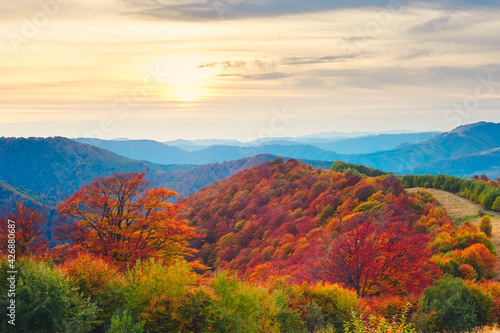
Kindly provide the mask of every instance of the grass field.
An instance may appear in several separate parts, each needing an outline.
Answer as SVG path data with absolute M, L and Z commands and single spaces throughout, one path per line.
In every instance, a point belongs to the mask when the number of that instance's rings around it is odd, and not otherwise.
M 494 246 L 497 251 L 497 254 L 500 254 L 500 214 L 496 212 L 486 210 L 483 207 L 463 198 L 445 191 L 434 189 L 412 188 L 407 190 L 409 193 L 416 192 L 420 190 L 425 190 L 432 193 L 435 198 L 439 201 L 440 207 L 446 211 L 449 217 L 453 219 L 458 226 L 468 221 L 469 221 L 479 226 L 482 214 L 490 215 L 493 227 L 493 231 L 491 239 Z M 485 328 L 474 332 L 478 333 L 500 333 L 500 329 L 497 327 L 492 328 Z M 500 276 L 498 271 L 494 280 L 498 280 Z
M 479 225 L 481 219 L 481 215 L 484 214 L 490 215 L 493 227 L 493 231 L 491 239 L 498 253 L 500 254 L 500 214 L 496 212 L 487 210 L 480 206 L 468 200 L 445 191 L 434 189 L 413 188 L 406 190 L 411 193 L 420 190 L 425 190 L 431 192 L 433 195 L 439 202 L 441 206 L 455 222 L 458 226 L 469 220 L 476 225 Z

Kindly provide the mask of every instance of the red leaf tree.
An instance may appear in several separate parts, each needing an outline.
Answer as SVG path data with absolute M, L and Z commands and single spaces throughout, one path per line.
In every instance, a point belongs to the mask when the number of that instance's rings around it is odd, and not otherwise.
M 48 241 L 43 234 L 42 229 L 43 225 L 47 223 L 47 215 L 31 207 L 26 207 L 19 201 L 17 201 L 16 213 L 8 214 L 1 218 L 2 222 L 2 227 L 0 233 L 0 241 L 2 245 L 2 249 L 5 251 L 7 244 L 7 220 L 9 219 L 15 222 L 16 230 L 15 234 L 16 246 L 16 257 L 33 256 L 41 255 L 45 253 L 48 246 Z
M 395 294 L 406 294 L 420 291 L 438 277 L 439 271 L 435 265 L 430 261 L 431 253 L 426 245 L 429 240 L 428 236 L 416 233 L 400 222 L 388 222 L 385 226 L 369 221 L 358 225 L 350 231 L 340 235 L 328 250 L 326 255 L 319 260 L 320 271 L 319 278 L 327 281 L 337 282 L 355 290 L 359 296 L 375 295 L 383 292 Z
M 134 264 L 136 260 L 152 257 L 156 257 L 169 260 L 177 257 L 181 257 L 192 252 L 188 245 L 189 240 L 200 237 L 192 227 L 187 226 L 186 220 L 176 218 L 178 211 L 178 206 L 166 201 L 178 193 L 162 188 L 148 189 L 149 182 L 145 180 L 145 174 L 130 173 L 130 174 L 121 173 L 105 178 L 99 178 L 75 193 L 68 199 L 57 207 L 58 211 L 65 216 L 75 220 L 72 224 L 62 227 L 61 231 L 71 240 L 73 249 L 84 249 L 91 253 L 99 255 L 114 261 L 123 268 L 128 263 Z

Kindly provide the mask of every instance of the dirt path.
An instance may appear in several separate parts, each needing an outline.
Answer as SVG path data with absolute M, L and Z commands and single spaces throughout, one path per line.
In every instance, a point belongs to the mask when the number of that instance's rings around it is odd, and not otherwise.
M 481 206 L 472 202 L 471 201 L 456 195 L 445 191 L 435 189 L 411 188 L 406 190 L 410 193 L 416 192 L 419 190 L 425 190 L 432 193 L 434 197 L 438 200 L 441 206 L 454 221 L 469 216 L 477 215 L 481 211 L 485 214 L 492 216 L 491 220 L 493 227 L 493 231 L 491 239 L 493 244 L 497 250 L 497 251 L 500 256 L 500 213 L 488 210 L 487 210 Z M 479 225 L 481 218 L 479 217 L 475 217 L 468 220 L 475 224 Z

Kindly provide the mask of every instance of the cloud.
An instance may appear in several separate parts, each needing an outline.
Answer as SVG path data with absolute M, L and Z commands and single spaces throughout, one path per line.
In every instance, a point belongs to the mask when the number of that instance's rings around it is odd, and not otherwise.
M 347 0 L 332 1 L 328 0 L 203 0 L 121 0 L 130 5 L 129 14 L 154 19 L 171 19 L 191 21 L 206 20 L 233 19 L 260 17 L 271 17 L 292 14 L 301 14 L 351 8 L 377 7 L 386 9 L 395 4 L 405 8 L 411 0 L 390 1 L 386 0 L 361 0 L 357 1 Z M 483 0 L 473 2 L 466 0 L 440 0 L 436 1 L 424 0 L 424 2 L 446 9 L 464 9 L 472 7 L 491 6 L 500 6 L 500 0 Z
M 295 66 L 320 64 L 324 64 L 347 61 L 353 58 L 355 56 L 341 56 L 331 56 L 309 57 L 292 57 L 275 60 L 270 59 L 260 60 L 232 60 L 213 62 L 208 62 L 200 64 L 197 68 L 218 68 L 225 72 L 218 75 L 218 77 L 234 77 L 255 80 L 273 80 L 292 77 L 293 74 L 282 71 L 278 71 L 279 68 L 287 68 L 283 66 Z
M 467 28 L 488 19 L 482 15 L 468 15 L 464 13 L 457 13 L 453 15 L 447 15 L 432 19 L 426 21 L 413 26 L 408 29 L 408 33 L 418 34 L 422 34 L 437 33 L 445 31 L 456 31 L 462 29 Z
M 252 75 L 247 75 L 241 76 L 246 79 L 259 80 L 274 80 L 279 79 L 292 77 L 293 75 L 288 73 L 276 72 L 271 72 L 273 73 L 268 73 Z
M 314 78 L 303 78 L 296 80 L 295 85 L 296 87 L 301 88 L 307 88 L 318 89 L 318 88 L 322 89 L 326 88 L 330 88 L 330 87 L 324 79 Z
M 292 74 L 277 71 L 278 64 L 275 60 L 233 60 L 214 62 L 209 62 L 199 65 L 198 68 L 217 68 L 222 69 L 225 73 L 218 74 L 217 77 L 231 77 L 255 80 L 273 80 L 291 77 Z
M 408 50 L 404 51 L 402 55 L 396 58 L 399 60 L 409 60 L 432 55 L 434 51 L 430 49 L 414 49 L 412 50 Z
M 472 93 L 480 77 L 487 78 L 492 74 L 494 78 L 500 71 L 500 64 L 491 64 L 483 66 L 471 67 L 439 66 L 414 69 L 401 67 L 387 67 L 375 69 L 350 69 L 328 70 L 314 70 L 307 73 L 309 77 L 334 79 L 343 86 L 350 86 L 359 88 L 380 90 L 387 87 L 406 86 L 422 87 L 427 86 L 431 83 L 438 86 L 445 87 L 463 87 L 470 86 Z
M 414 26 L 409 28 L 408 31 L 411 33 L 430 33 L 445 30 L 451 29 L 452 27 L 450 24 L 450 16 L 444 16 L 438 18 L 429 20 L 425 22 Z
M 223 61 L 202 63 L 198 68 L 220 68 L 227 72 L 232 73 L 236 73 L 244 71 L 259 72 L 267 72 L 274 71 L 276 67 L 276 62 L 272 60 L 230 60 L 228 61 Z
M 346 61 L 350 60 L 356 56 L 352 55 L 348 55 L 346 56 L 333 56 L 311 57 L 292 57 L 283 59 L 281 63 L 285 65 L 294 65 L 315 64 L 320 64 L 338 62 Z

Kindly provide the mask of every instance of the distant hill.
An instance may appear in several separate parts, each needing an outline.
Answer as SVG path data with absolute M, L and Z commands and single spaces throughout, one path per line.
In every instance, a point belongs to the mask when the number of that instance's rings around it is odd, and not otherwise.
M 496 148 L 494 149 L 488 150 L 473 154 L 444 160 L 432 163 L 422 165 L 411 170 L 413 173 L 420 174 L 447 174 L 460 177 L 472 178 L 475 175 L 487 175 L 493 179 L 500 177 L 500 148 Z
M 94 139 L 79 138 L 74 141 L 93 145 L 132 159 L 141 160 L 166 165 L 178 164 L 187 165 L 202 165 L 235 160 L 262 154 L 271 154 L 277 156 L 302 159 L 335 161 L 341 156 L 333 152 L 324 150 L 314 146 L 297 143 L 289 142 L 285 144 L 279 144 L 261 145 L 255 146 L 243 144 L 234 140 L 197 140 L 193 141 L 179 140 L 170 142 L 181 146 L 191 151 L 187 151 L 180 148 L 149 140 L 113 141 Z M 200 145 L 195 142 L 202 142 L 205 144 L 216 144 L 200 149 Z M 220 145 L 219 142 L 225 142 L 225 145 Z
M 389 130 L 391 131 L 375 132 L 359 132 L 361 131 L 353 132 L 341 132 L 337 131 L 323 132 L 320 133 L 301 136 L 298 138 L 342 138 L 344 139 L 349 138 L 362 137 L 370 135 L 387 134 L 394 134 L 413 133 L 417 133 L 411 130 Z
M 380 134 L 351 138 L 328 137 L 328 133 L 321 138 L 308 137 L 263 139 L 248 143 L 244 143 L 234 140 L 176 140 L 168 143 L 181 146 L 189 151 L 157 142 L 145 140 L 115 142 L 84 139 L 78 140 L 94 144 L 127 157 L 165 164 L 190 165 L 186 167 L 177 166 L 188 169 L 194 165 L 220 163 L 265 154 L 301 160 L 326 161 L 331 164 L 337 160 L 362 165 L 400 174 L 414 173 L 418 174 L 425 173 L 436 174 L 441 173 L 463 177 L 478 174 L 486 174 L 492 177 L 497 177 L 497 153 L 492 150 L 500 147 L 500 124 L 482 122 L 463 126 L 450 132 L 444 133 L 433 132 Z M 329 133 L 334 136 L 340 133 Z M 328 169 L 324 164 L 322 168 Z M 366 133 L 354 133 L 360 135 Z
M 265 146 L 249 147 L 221 146 L 214 146 L 198 151 L 191 153 L 190 157 L 184 162 L 187 164 L 206 164 L 239 159 L 253 156 L 261 154 L 271 154 L 277 156 L 300 159 L 321 160 L 334 161 L 340 158 L 340 155 L 333 152 L 326 151 L 319 148 L 308 145 L 263 145 Z
M 326 143 L 315 143 L 311 142 L 310 144 L 322 149 L 332 151 L 341 154 L 362 154 L 371 153 L 379 151 L 384 151 L 397 148 L 401 145 L 406 144 L 413 144 L 422 142 L 430 139 L 441 133 L 439 132 L 423 132 L 421 133 L 391 134 L 382 134 L 343 140 Z
M 487 165 L 495 166 L 495 160 L 489 160 L 488 157 L 496 159 L 496 153 L 492 150 L 500 147 L 500 124 L 482 122 L 473 124 L 461 126 L 450 132 L 440 134 L 429 140 L 397 149 L 369 154 L 349 156 L 345 160 L 351 163 L 361 164 L 398 173 L 426 173 L 435 174 L 442 173 L 460 176 L 477 174 L 482 172 L 491 175 L 495 174 L 496 170 L 490 169 Z
M 16 187 L 31 191 L 59 201 L 72 193 L 98 176 L 110 175 L 117 172 L 146 172 L 152 176 L 165 172 L 164 167 L 150 163 L 133 160 L 96 147 L 60 137 L 51 138 L 0 138 L 0 155 L 2 159 L 0 166 L 0 179 Z
M 198 144 L 197 144 L 191 141 L 182 139 L 177 140 L 162 142 L 166 145 L 176 147 L 188 152 L 192 152 L 194 151 L 201 150 L 208 147 L 210 145 Z
M 361 133 L 355 133 L 356 137 L 351 138 L 341 137 L 298 137 L 264 138 L 248 142 L 241 142 L 234 140 L 179 140 L 164 142 L 165 144 L 177 147 L 189 152 L 195 152 L 213 146 L 259 147 L 260 146 L 291 146 L 310 145 L 324 150 L 331 151 L 341 154 L 361 154 L 393 149 L 403 144 L 412 144 L 421 142 L 429 139 L 442 132 L 403 133 L 399 134 L 367 134 Z
M 184 197 L 194 193 L 200 189 L 222 179 L 227 178 L 241 171 L 254 167 L 263 163 L 275 160 L 278 156 L 264 154 L 227 162 L 202 165 L 187 171 L 177 171 L 167 172 L 161 175 L 157 175 L 153 182 L 153 186 L 162 186 L 174 190 L 179 193 L 180 197 Z
M 169 146 L 165 144 L 151 140 L 136 140 L 122 141 L 106 140 L 82 138 L 79 138 L 74 141 L 88 144 L 108 150 L 122 156 L 137 160 L 141 160 L 161 164 L 184 164 L 185 159 L 189 156 L 189 153 L 177 147 Z
M 49 198 L 42 195 L 36 194 L 26 190 L 17 188 L 3 181 L 0 181 L 0 206 L 7 212 L 12 212 L 12 208 L 14 208 L 19 200 L 26 206 L 32 207 L 53 206 L 55 205 L 55 201 Z
M 200 166 L 186 165 L 163 165 L 130 159 L 101 148 L 60 137 L 52 138 L 0 138 L 0 155 L 2 159 L 0 166 L 0 180 L 4 181 L 0 186 L 3 194 L 3 198 L 11 203 L 20 198 L 29 199 L 51 207 L 55 205 L 98 176 L 107 176 L 119 172 L 146 172 L 153 186 L 167 187 L 176 191 L 182 196 L 186 196 L 195 192 L 201 188 L 221 179 L 229 177 L 238 172 L 275 159 L 279 156 L 268 154 L 263 154 L 221 163 L 214 163 Z M 332 162 L 316 161 L 307 161 L 316 167 L 330 168 Z
M 112 141 L 83 139 L 71 140 L 59 137 L 49 138 L 0 138 L 0 179 L 29 197 L 38 196 L 50 205 L 63 199 L 97 176 L 104 176 L 119 172 L 147 172 L 149 177 L 158 185 L 173 188 L 183 196 L 188 195 L 202 187 L 232 175 L 237 172 L 282 156 L 286 160 L 294 158 L 317 168 L 330 169 L 334 161 L 340 160 L 400 174 L 437 174 L 442 173 L 461 177 L 485 174 L 493 178 L 500 176 L 500 124 L 483 122 L 459 127 L 451 132 L 439 134 L 428 140 L 415 144 L 405 144 L 395 149 L 367 154 L 344 155 L 305 144 L 272 144 L 253 147 L 223 146 L 217 145 L 191 152 L 150 140 Z M 388 140 L 393 144 L 406 140 L 418 140 L 433 133 L 380 135 L 372 137 L 344 140 L 347 147 L 358 144 Z M 143 159 L 142 161 L 121 156 L 117 152 Z M 145 161 L 149 160 L 172 162 L 167 165 Z M 88 142 L 107 148 L 103 149 L 82 142 Z M 329 142 L 333 145 L 341 143 Z

